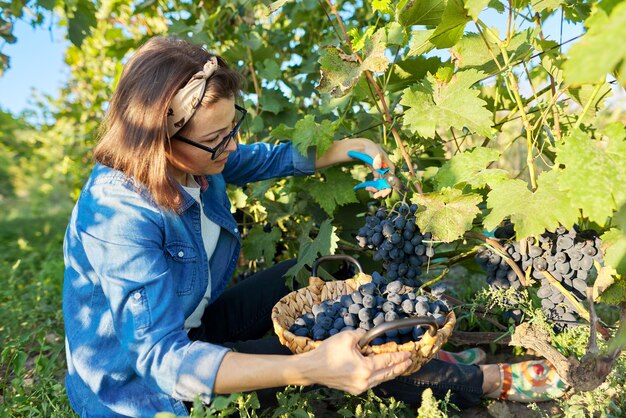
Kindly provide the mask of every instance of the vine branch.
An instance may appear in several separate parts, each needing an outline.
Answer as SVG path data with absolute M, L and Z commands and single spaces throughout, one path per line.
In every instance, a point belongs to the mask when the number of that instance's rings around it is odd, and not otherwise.
M 374 79 L 371 71 L 365 69 L 364 73 L 368 82 L 374 89 L 383 108 L 383 116 L 386 122 L 391 125 L 391 131 L 397 145 L 398 146 L 411 174 L 415 180 L 415 187 L 419 194 L 423 193 L 421 185 L 413 168 L 412 162 L 396 129 L 393 125 L 393 119 L 390 112 L 384 95 L 377 83 Z M 326 2 L 337 21 L 346 44 L 359 63 L 362 64 L 363 60 L 361 56 L 356 52 L 355 52 L 346 30 L 342 19 L 331 0 L 326 0 Z
M 501 252 L 504 257 L 506 262 L 515 272 L 519 279 L 522 286 L 525 287 L 528 285 L 524 274 L 515 261 L 511 259 L 506 251 L 500 244 L 496 239 L 490 238 L 483 235 L 470 232 L 466 232 L 464 237 L 471 238 L 481 240 L 494 247 Z

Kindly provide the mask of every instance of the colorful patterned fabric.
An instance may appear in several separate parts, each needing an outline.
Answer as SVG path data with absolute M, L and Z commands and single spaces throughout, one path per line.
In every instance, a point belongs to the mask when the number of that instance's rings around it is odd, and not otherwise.
M 436 359 L 437 358 L 448 363 L 469 365 L 482 364 L 485 362 L 486 357 L 486 353 L 482 349 L 478 348 L 472 348 L 456 353 L 454 353 L 442 350 L 438 351 Z
M 499 364 L 501 375 L 501 385 L 498 391 L 488 395 L 488 397 L 496 397 L 501 400 L 507 400 L 521 402 L 539 402 L 559 398 L 564 394 L 567 388 L 566 384 L 560 377 L 551 363 L 546 360 L 532 360 L 513 364 Z

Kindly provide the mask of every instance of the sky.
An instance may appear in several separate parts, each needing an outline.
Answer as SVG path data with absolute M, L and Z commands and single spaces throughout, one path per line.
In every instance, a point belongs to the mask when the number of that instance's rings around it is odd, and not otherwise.
M 27 109 L 35 110 L 33 94 L 46 94 L 57 98 L 59 89 L 69 77 L 69 70 L 64 61 L 64 52 L 69 43 L 64 37 L 64 30 L 55 25 L 50 29 L 50 22 L 46 22 L 43 26 L 34 29 L 26 22 L 20 20 L 15 23 L 14 33 L 18 41 L 14 44 L 0 44 L 0 51 L 10 57 L 10 67 L 0 78 L 0 108 L 16 114 Z M 560 39 L 560 13 L 555 13 L 543 28 L 547 38 L 557 41 Z M 480 16 L 487 24 L 498 27 L 503 31 L 506 24 L 506 16 L 489 11 L 485 11 Z M 564 22 L 563 33 L 564 41 L 582 33 L 582 25 L 575 25 Z
M 0 108 L 16 113 L 26 109 L 34 109 L 33 90 L 56 97 L 58 96 L 57 91 L 69 77 L 69 70 L 64 61 L 64 51 L 70 43 L 64 37 L 64 32 L 56 26 L 49 30 L 49 21 L 45 25 L 34 29 L 25 21 L 20 20 L 15 23 L 14 34 L 17 38 L 17 42 L 13 44 L 3 44 L 0 40 L 0 51 L 10 57 L 10 67 L 0 78 Z

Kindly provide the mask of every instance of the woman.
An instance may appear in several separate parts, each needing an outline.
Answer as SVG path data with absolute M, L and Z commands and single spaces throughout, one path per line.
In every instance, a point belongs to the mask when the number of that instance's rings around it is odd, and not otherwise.
M 357 394 L 371 388 L 417 403 L 422 388 L 432 386 L 438 395 L 453 390 L 453 401 L 463 405 L 475 404 L 484 392 L 500 397 L 501 380 L 499 366 L 466 366 L 435 360 L 413 376 L 397 378 L 411 363 L 406 352 L 363 357 L 355 346 L 361 332 L 342 332 L 324 342 L 316 351 L 293 356 L 273 338 L 259 339 L 270 329 L 270 309 L 287 292 L 282 275 L 293 264 L 285 261 L 225 291 L 239 256 L 240 238 L 225 189 L 225 183 L 243 184 L 274 177 L 312 174 L 316 169 L 348 161 L 347 150 L 360 151 L 391 164 L 380 147 L 367 139 L 355 138 L 335 142 L 323 156 L 316 156 L 314 148 L 304 157 L 288 143 L 272 146 L 267 144 L 237 145 L 236 135 L 246 111 L 235 104 L 240 78 L 222 59 L 180 39 L 156 37 L 144 44 L 128 62 L 113 96 L 95 152 L 96 165 L 79 198 L 71 216 L 64 243 L 65 266 L 64 309 L 68 370 L 66 385 L 71 405 L 81 416 L 152 416 L 161 410 L 187 416 L 186 403 L 198 395 L 206 403 L 216 394 L 298 385 L 319 384 Z

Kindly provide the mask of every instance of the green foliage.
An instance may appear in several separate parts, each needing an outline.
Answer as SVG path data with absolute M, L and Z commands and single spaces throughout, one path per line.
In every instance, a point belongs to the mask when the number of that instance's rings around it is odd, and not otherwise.
M 462 129 L 466 127 L 488 136 L 490 135 L 491 115 L 485 108 L 485 102 L 478 97 L 480 91 L 469 88 L 476 82 L 482 78 L 484 74 L 474 70 L 468 70 L 456 74 L 450 81 L 438 79 L 430 74 L 419 85 L 406 89 L 400 104 L 408 107 L 404 117 L 404 121 L 411 131 L 425 137 L 434 137 L 438 129 L 447 131 L 452 128 Z
M 584 216 L 599 224 L 604 224 L 607 218 L 626 201 L 626 192 L 622 186 L 626 180 L 626 168 L 621 162 L 626 161 L 626 136 L 623 131 L 621 135 L 612 137 L 603 142 L 591 139 L 588 135 L 580 131 L 574 131 L 557 146 L 557 156 L 555 163 L 563 167 L 557 171 L 559 188 L 565 190 L 574 207 L 581 209 Z
M 475 194 L 463 194 L 459 189 L 444 188 L 439 192 L 429 193 L 414 196 L 413 202 L 419 205 L 420 209 L 416 216 L 417 223 L 421 230 L 426 231 L 431 231 L 435 239 L 445 242 L 450 242 L 462 237 L 465 232 L 471 229 L 473 220 L 480 211 L 477 206 L 482 200 L 482 196 Z
M 434 396 L 431 388 L 427 388 L 422 393 L 422 399 L 420 407 L 419 407 L 417 416 L 420 418 L 438 418 L 457 417 L 457 415 L 449 415 L 448 408 L 459 410 L 456 406 L 449 401 L 450 393 L 449 391 L 445 399 L 441 400 L 437 400 Z
M 622 276 L 626 277 L 626 205 L 623 205 L 615 218 L 617 224 L 619 228 L 613 228 L 606 232 L 602 237 L 606 245 L 605 256 L 605 261 L 607 265 L 612 267 Z
M 339 416 L 350 418 L 367 418 L 371 417 L 382 418 L 392 418 L 400 416 L 410 416 L 415 413 L 410 411 L 406 404 L 396 400 L 392 397 L 384 398 L 379 397 L 371 390 L 358 396 L 345 395 L 337 412 Z
M 433 180 L 437 190 L 447 187 L 453 187 L 459 185 L 463 186 L 466 184 L 474 188 L 481 188 L 487 185 L 492 186 L 509 178 L 505 170 L 485 168 L 491 163 L 495 161 L 500 157 L 500 153 L 496 149 L 482 148 L 476 148 L 455 155 L 449 160 L 445 162 L 437 172 Z
M 484 219 L 484 227 L 492 231 L 504 218 L 509 218 L 515 226 L 516 235 L 518 239 L 531 236 L 537 236 L 547 230 L 553 230 L 560 224 L 569 226 L 575 224 L 578 218 L 578 209 L 570 203 L 569 199 L 565 192 L 560 191 L 556 171 L 542 173 L 538 179 L 538 189 L 532 193 L 528 188 L 527 183 L 521 180 L 510 180 L 494 185 L 488 195 L 487 206 L 491 211 Z
M 353 57 L 344 53 L 342 50 L 335 47 L 327 47 L 324 52 L 320 57 L 320 67 L 322 74 L 318 87 L 321 92 L 327 92 L 336 97 L 341 97 L 349 93 L 349 92 L 359 80 L 364 71 L 381 72 L 385 71 L 389 64 L 388 59 L 384 56 L 385 46 L 385 29 L 380 29 L 370 36 L 365 36 L 360 40 L 363 44 L 363 59 L 360 61 Z M 357 45 L 357 49 L 361 49 L 360 45 Z
M 312 266 L 313 262 L 320 256 L 333 254 L 337 246 L 338 239 L 336 233 L 336 228 L 332 226 L 331 220 L 326 220 L 320 225 L 319 232 L 315 239 L 309 239 L 310 225 L 305 226 L 300 242 L 300 251 L 297 263 L 286 272 L 286 276 L 294 276 L 303 269 L 305 265 Z
M 565 76 L 569 83 L 576 84 L 595 83 L 604 81 L 607 74 L 614 73 L 622 85 L 626 85 L 626 44 L 617 40 L 626 38 L 626 4 L 622 3 L 617 5 L 610 11 L 604 8 L 605 4 L 611 2 L 603 2 L 602 5 L 596 5 L 594 12 L 587 22 L 588 30 L 579 43 L 573 46 L 569 53 L 570 59 L 564 66 Z
M 253 260 L 262 258 L 266 260 L 273 260 L 276 249 L 276 245 L 279 240 L 281 235 L 280 230 L 273 227 L 269 233 L 264 232 L 263 227 L 259 225 L 257 225 L 250 229 L 244 242 L 244 246 L 243 251 L 249 259 Z
M 404 26 L 423 25 L 432 26 L 437 25 L 441 20 L 446 4 L 446 0 L 430 0 L 424 1 L 402 0 L 398 2 L 396 19 Z
M 315 392 L 307 393 L 302 393 L 302 388 L 292 387 L 288 387 L 283 391 L 278 393 L 276 397 L 278 404 L 277 408 L 272 412 L 272 417 L 278 417 L 285 418 L 289 417 L 304 418 L 311 418 L 315 417 L 314 410 L 311 401 L 316 400 L 321 398 L 321 394 Z
M 329 216 L 332 216 L 336 208 L 351 203 L 358 203 L 355 192 L 350 189 L 358 183 L 348 174 L 336 168 L 331 168 L 324 171 L 324 176 L 323 180 L 318 178 L 307 179 L 306 186 L 313 200 L 319 204 Z

